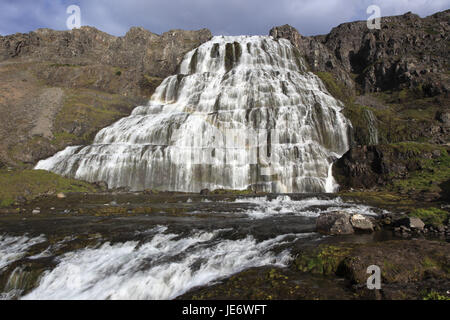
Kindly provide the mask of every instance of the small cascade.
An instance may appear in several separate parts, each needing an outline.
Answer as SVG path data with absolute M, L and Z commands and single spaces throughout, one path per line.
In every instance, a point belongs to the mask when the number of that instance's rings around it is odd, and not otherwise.
M 375 145 L 379 143 L 378 131 L 377 124 L 377 120 L 375 116 L 372 111 L 366 108 L 364 108 L 364 117 L 367 122 L 368 134 L 369 134 L 368 139 L 368 141 L 367 141 L 369 145 Z

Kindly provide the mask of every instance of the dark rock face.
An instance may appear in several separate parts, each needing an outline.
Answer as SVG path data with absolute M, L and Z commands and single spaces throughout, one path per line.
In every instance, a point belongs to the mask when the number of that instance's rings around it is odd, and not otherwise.
M 343 212 L 331 212 L 320 215 L 317 219 L 316 224 L 317 231 L 320 233 L 333 235 L 346 234 L 353 234 L 354 230 L 350 221 L 351 216 L 347 213 Z
M 399 144 L 393 144 L 353 147 L 336 162 L 333 167 L 333 174 L 336 178 L 343 189 L 369 189 L 375 187 L 383 187 L 390 183 L 396 179 L 404 179 L 409 177 L 411 173 L 423 169 L 423 163 L 434 160 L 438 162 L 443 152 L 441 147 L 430 145 L 423 145 L 416 143 L 401 143 Z
M 327 71 L 332 73 L 350 89 L 354 88 L 351 74 L 355 75 L 355 81 L 363 92 L 372 92 L 404 88 L 420 88 L 425 95 L 432 96 L 442 93 L 448 93 L 450 86 L 450 80 L 448 74 L 444 71 L 448 70 L 448 47 L 450 24 L 450 9 L 425 18 L 409 13 L 399 16 L 381 18 L 381 30 L 369 30 L 365 21 L 345 23 L 335 28 L 327 35 L 323 36 L 303 37 L 293 28 L 287 25 L 273 28 L 270 33 L 273 37 L 278 38 L 282 37 L 290 40 L 306 57 L 313 71 Z
M 308 63 L 311 70 L 315 72 L 320 71 L 333 73 L 339 81 L 343 83 L 352 90 L 355 88 L 354 83 L 347 70 L 345 70 L 342 64 L 332 52 L 326 46 L 320 39 L 320 37 L 307 37 L 303 36 L 294 28 L 288 25 L 277 27 L 275 27 L 270 30 L 269 34 L 276 39 L 283 38 L 290 40 L 293 45 L 298 48 L 300 52 L 305 58 Z

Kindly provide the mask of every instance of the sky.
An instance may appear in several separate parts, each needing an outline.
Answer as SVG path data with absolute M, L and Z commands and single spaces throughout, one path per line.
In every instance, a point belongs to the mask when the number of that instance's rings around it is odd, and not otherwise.
M 303 35 L 325 34 L 340 23 L 367 19 L 370 15 L 365 12 L 370 5 L 379 5 L 382 16 L 399 15 L 411 11 L 423 17 L 450 8 L 450 0 L 125 0 L 0 0 L 0 34 L 5 35 L 20 32 L 24 33 L 41 28 L 49 28 L 59 30 L 67 30 L 66 21 L 70 15 L 65 12 L 69 5 L 79 5 L 81 13 L 81 25 L 88 25 L 113 35 L 122 36 L 133 26 L 139 26 L 158 34 L 174 29 L 195 30 L 208 27 L 214 35 L 267 35 L 272 27 L 285 24 L 293 25 Z

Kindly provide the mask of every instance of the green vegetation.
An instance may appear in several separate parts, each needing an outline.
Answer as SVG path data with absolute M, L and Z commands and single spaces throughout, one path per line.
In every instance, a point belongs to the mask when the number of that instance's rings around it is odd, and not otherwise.
M 427 293 L 423 296 L 423 300 L 443 300 L 450 301 L 450 297 L 439 293 L 433 290 L 431 290 L 431 291 Z
M 350 120 L 353 126 L 355 143 L 361 145 L 369 144 L 370 139 L 369 124 L 366 115 L 368 111 L 372 112 L 376 119 L 376 125 L 378 132 L 379 143 L 392 143 L 404 141 L 415 141 L 426 142 L 431 138 L 425 134 L 425 128 L 429 128 L 435 121 L 436 112 L 440 109 L 440 105 L 445 105 L 447 101 L 440 98 L 428 97 L 422 86 L 418 86 L 411 89 L 404 89 L 397 91 L 387 91 L 372 93 L 371 96 L 380 103 L 380 108 L 365 106 L 355 103 L 355 95 L 343 85 L 329 72 L 316 72 L 315 74 L 322 80 L 330 94 L 344 103 L 345 107 L 343 111 L 344 115 Z
M 383 192 L 366 191 L 364 192 L 340 192 L 340 196 L 352 200 L 369 204 L 376 207 L 385 208 L 391 210 L 395 208 L 403 210 L 408 209 L 415 206 L 415 202 L 412 200 L 404 196 L 385 191 Z
M 68 193 L 73 192 L 94 192 L 98 189 L 92 185 L 86 182 L 65 178 L 56 174 L 42 170 L 12 170 L 0 169 L 0 207 L 6 207 L 14 204 L 18 197 L 23 197 L 27 200 L 31 200 L 43 194 L 54 194 L 60 192 Z
M 85 144 L 91 142 L 96 132 L 109 124 L 122 117 L 127 115 L 131 109 L 130 103 L 123 96 L 116 94 L 104 94 L 93 90 L 85 89 L 69 90 L 62 107 L 55 117 L 53 130 L 54 138 L 51 143 L 56 146 L 60 146 L 64 144 Z
M 141 93 L 149 97 L 153 94 L 156 88 L 160 85 L 163 80 L 163 79 L 157 77 L 153 77 L 148 75 L 144 75 L 140 80 L 139 82 L 139 86 L 141 90 Z
M 211 194 L 218 195 L 244 195 L 255 194 L 255 191 L 254 191 L 250 189 L 239 190 L 225 189 L 216 189 L 212 191 L 211 190 Z
M 427 224 L 431 224 L 434 226 L 439 226 L 444 224 L 448 219 L 450 215 L 449 212 L 436 208 L 432 207 L 430 208 L 420 208 L 413 210 L 411 214 L 409 215 L 419 218 Z
M 353 104 L 353 94 L 350 93 L 348 89 L 347 89 L 337 81 L 336 80 L 332 74 L 328 72 L 316 72 L 315 74 L 320 78 L 332 96 L 345 103 L 347 105 L 345 106 Z
M 345 105 L 343 112 L 346 117 L 351 121 L 353 128 L 355 140 L 356 143 L 362 145 L 369 144 L 371 139 L 369 129 L 370 125 L 369 120 L 366 115 L 367 111 L 375 112 L 371 108 L 359 105 L 354 102 L 355 98 L 353 93 L 337 81 L 331 73 L 327 72 L 316 72 L 315 74 L 320 78 L 332 96 L 343 102 Z
M 431 27 L 427 27 L 429 28 L 425 28 L 425 32 L 432 35 L 438 35 L 439 33 L 439 32 L 435 30 Z
M 428 144 L 412 143 L 399 143 L 394 145 L 395 149 L 409 157 L 409 162 L 410 164 L 414 162 L 417 170 L 412 171 L 410 175 L 405 179 L 395 179 L 390 188 L 393 191 L 407 192 L 411 191 L 418 192 L 438 192 L 442 191 L 440 185 L 444 183 L 450 179 L 450 157 L 444 147 L 433 146 Z M 419 157 L 420 154 L 433 152 L 431 150 L 440 150 L 440 156 L 435 158 L 429 158 Z
M 341 247 L 329 245 L 321 245 L 316 249 L 309 251 L 302 252 L 295 260 L 293 264 L 297 270 L 304 272 L 308 272 L 317 274 L 330 275 L 335 274 L 341 262 L 351 251 L 351 247 Z
M 55 64 L 50 64 L 51 67 L 80 67 L 80 65 L 72 64 L 67 64 L 53 63 Z

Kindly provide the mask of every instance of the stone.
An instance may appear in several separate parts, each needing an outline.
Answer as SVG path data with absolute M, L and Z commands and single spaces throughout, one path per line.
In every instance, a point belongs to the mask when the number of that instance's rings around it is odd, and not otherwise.
M 57 196 L 57 198 L 61 199 L 66 198 L 66 195 L 63 193 L 58 193 Z
M 38 208 L 36 208 L 32 210 L 32 214 L 39 214 L 40 213 L 40 209 Z
M 317 218 L 316 225 L 317 232 L 324 234 L 336 235 L 347 234 L 353 234 L 354 230 L 350 222 L 350 214 L 344 212 L 337 211 L 325 213 L 321 215 Z
M 356 214 L 352 216 L 350 220 L 352 227 L 356 230 L 368 232 L 373 232 L 374 230 L 374 226 L 371 220 L 368 218 L 360 214 Z
M 210 192 L 210 190 L 208 189 L 203 189 L 200 191 L 200 195 L 208 195 Z
M 448 52 L 446 37 L 439 36 L 440 32 L 447 34 L 450 30 L 450 26 L 447 22 L 450 16 L 450 11 L 446 10 L 424 18 L 414 14 L 398 16 L 383 17 L 381 21 L 383 29 L 373 32 L 367 28 L 366 21 L 344 23 L 332 29 L 329 34 L 309 37 L 300 35 L 296 29 L 288 25 L 275 27 L 269 32 L 275 39 L 282 38 L 290 40 L 307 59 L 313 71 L 330 72 L 348 88 L 353 89 L 357 83 L 365 93 L 381 91 L 394 88 L 398 89 L 422 86 L 424 94 L 431 95 L 448 92 L 449 81 L 440 78 L 446 68 Z M 433 60 L 418 53 L 426 47 L 433 51 Z M 405 35 L 404 26 L 409 25 L 414 21 L 414 28 L 408 28 L 411 33 Z M 351 73 L 359 74 L 355 81 L 348 79 Z M 438 73 L 420 73 L 421 70 L 436 70 Z M 435 31 L 431 35 L 430 30 Z
M 408 177 L 415 172 L 422 170 L 420 163 L 433 157 L 432 152 L 426 148 L 420 149 L 420 145 L 417 146 L 418 152 L 414 153 L 399 150 L 395 144 L 379 144 L 381 145 L 359 146 L 351 147 L 342 157 L 337 160 L 333 166 L 333 174 L 340 186 L 341 190 L 360 189 L 369 189 L 375 187 L 383 188 L 397 179 L 403 179 Z M 433 201 L 440 197 L 439 193 L 426 192 L 420 195 L 424 201 Z M 408 191 L 415 194 L 419 191 L 410 189 Z M 439 152 L 441 148 L 436 146 L 434 151 Z M 405 189 L 403 193 L 409 193 Z
M 95 183 L 100 189 L 106 190 L 110 189 L 108 187 L 108 184 L 104 181 L 99 181 Z
M 400 219 L 395 222 L 395 225 L 398 226 L 410 229 L 423 230 L 425 226 L 425 225 L 421 219 L 416 217 L 406 217 L 401 219 Z

